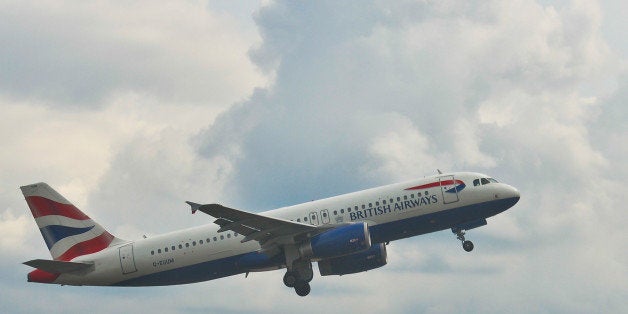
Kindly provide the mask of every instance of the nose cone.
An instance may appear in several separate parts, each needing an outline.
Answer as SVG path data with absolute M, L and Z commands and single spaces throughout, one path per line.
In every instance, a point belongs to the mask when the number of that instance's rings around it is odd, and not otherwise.
M 509 207 L 511 207 L 515 205 L 520 199 L 520 192 L 515 188 L 509 185 L 505 185 L 504 189 L 501 191 L 500 196 L 504 199 L 509 201 Z
M 509 194 L 508 192 L 509 197 L 516 199 L 517 202 L 520 198 L 520 191 L 515 188 L 511 186 L 509 186 L 510 188 Z

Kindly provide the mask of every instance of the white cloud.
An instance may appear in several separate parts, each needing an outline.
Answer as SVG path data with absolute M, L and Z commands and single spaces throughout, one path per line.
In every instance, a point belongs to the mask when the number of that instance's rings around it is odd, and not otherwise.
M 11 235 L 0 243 L 11 262 L 0 303 L 10 311 L 41 309 L 60 300 L 87 300 L 72 308 L 77 311 L 156 308 L 164 312 L 225 311 L 336 311 L 347 306 L 356 311 L 429 312 L 564 312 L 621 311 L 625 308 L 628 253 L 620 249 L 626 238 L 623 204 L 628 201 L 622 179 L 627 174 L 626 155 L 625 64 L 599 32 L 607 16 L 594 1 L 542 5 L 533 1 L 493 2 L 455 2 L 296 3 L 279 1 L 266 4 L 254 15 L 261 38 L 231 15 L 237 8 L 217 12 L 196 2 L 149 4 L 78 3 L 68 8 L 55 4 L 4 3 L 0 39 L 13 45 L 0 53 L 12 62 L 0 88 L 0 133 L 4 154 L 0 155 L 0 196 L 7 207 L 0 215 L 0 227 Z M 260 210 L 423 175 L 436 169 L 484 171 L 520 188 L 523 197 L 516 206 L 466 235 L 477 244 L 474 253 L 465 253 L 449 230 L 394 243 L 389 248 L 389 266 L 357 275 L 314 279 L 312 294 L 303 300 L 281 284 L 281 272 L 257 273 L 188 286 L 150 289 L 63 288 L 38 285 L 14 288 L 28 268 L 14 265 L 45 250 L 16 186 L 45 179 L 116 234 L 130 238 L 211 222 L 204 217 L 189 215 L 183 200 L 218 201 L 245 209 Z M 275 80 L 270 85 L 245 56 L 252 45 L 251 59 Z M 31 304 L 15 303 L 33 293 L 44 296 Z M 79 108 L 89 101 L 99 105 L 87 110 Z M 253 86 L 267 86 L 251 94 Z
M 372 141 L 369 148 L 369 152 L 373 155 L 375 165 L 369 164 L 364 166 L 364 171 L 377 178 L 387 178 L 392 181 L 399 181 L 412 179 L 423 173 L 417 173 L 421 168 L 425 173 L 429 171 L 436 171 L 437 168 L 445 166 L 450 168 L 453 163 L 444 156 L 435 156 L 429 139 L 418 130 L 408 118 L 393 113 L 377 120 L 390 127 L 389 131 L 382 130 Z M 408 173 L 408 170 L 414 170 L 416 173 Z
M 103 104 L 112 93 L 148 93 L 173 103 L 210 105 L 223 107 L 244 97 L 253 87 L 265 84 L 265 79 L 252 65 L 247 56 L 248 49 L 259 38 L 254 30 L 245 28 L 231 15 L 216 13 L 201 1 L 162 1 L 158 3 L 147 1 L 124 3 L 71 1 L 67 3 L 48 1 L 40 2 L 8 1 L 0 5 L 0 40 L 4 43 L 0 54 L 5 61 L 0 78 L 0 92 L 21 99 L 41 99 L 57 105 L 92 106 Z

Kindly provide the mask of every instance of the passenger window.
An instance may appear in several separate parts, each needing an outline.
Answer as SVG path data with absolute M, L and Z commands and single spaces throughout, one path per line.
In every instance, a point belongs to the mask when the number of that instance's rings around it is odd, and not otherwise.
M 171 250 L 173 251 L 177 248 L 174 246 L 175 245 L 171 246 Z
M 488 179 L 484 178 L 481 178 L 481 181 L 482 185 L 488 184 L 490 183 Z
M 213 237 L 213 241 L 217 241 L 217 237 Z
M 157 253 L 160 254 L 161 253 L 161 249 L 158 249 Z
M 188 247 L 190 246 L 189 243 L 186 243 L 185 246 Z
M 407 200 L 408 199 L 407 195 L 405 195 L 403 196 L 404 200 Z
M 397 197 L 397 200 L 398 202 L 402 200 L 401 199 L 400 197 Z
M 389 201 L 390 203 L 394 203 L 394 201 L 392 197 Z
M 410 197 L 413 198 L 414 198 L 414 194 L 411 194 Z
M 199 244 L 203 244 L 203 240 L 201 240 L 203 239 L 199 240 Z
M 344 214 L 344 209 L 341 209 L 340 212 L 342 214 Z
M 333 213 L 335 215 L 337 215 L 337 210 L 334 210 Z
M 164 252 L 168 252 L 168 248 L 166 247 L 164 250 Z
M 227 236 L 227 238 L 230 238 L 231 236 L 232 235 L 228 233 Z
M 361 205 L 362 209 L 365 209 L 367 207 L 363 204 Z
M 300 218 L 297 218 L 297 222 L 300 222 L 301 221 Z
M 151 255 L 154 255 L 155 254 L 154 250 L 151 250 Z
M 327 217 L 327 213 L 325 212 L 323 212 L 322 216 L 325 217 Z
M 220 235 L 220 239 L 223 240 L 224 240 L 224 235 Z
M 197 242 L 196 244 L 196 241 L 193 241 L 192 244 L 194 246 L 196 246 Z
M 210 242 L 210 238 L 207 238 L 206 241 L 206 243 L 209 243 Z
M 183 248 L 182 244 L 179 244 L 179 249 L 182 249 Z
M 306 222 L 308 221 L 307 217 L 304 217 L 303 221 Z
M 234 237 L 237 237 L 238 235 L 238 233 L 236 232 L 234 232 Z
M 384 200 L 382 201 L 383 205 L 386 205 L 386 200 Z M 376 205 L 378 205 L 377 202 Z

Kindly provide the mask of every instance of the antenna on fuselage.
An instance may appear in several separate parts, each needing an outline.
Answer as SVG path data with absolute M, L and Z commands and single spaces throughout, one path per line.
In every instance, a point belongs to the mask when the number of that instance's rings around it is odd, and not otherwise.
M 440 169 L 437 169 L 438 174 L 442 174 L 442 173 Z

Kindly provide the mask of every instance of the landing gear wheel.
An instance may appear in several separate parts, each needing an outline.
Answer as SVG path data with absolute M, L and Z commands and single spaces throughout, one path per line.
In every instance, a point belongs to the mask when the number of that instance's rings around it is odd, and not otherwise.
M 308 295 L 310 293 L 311 289 L 310 284 L 306 282 L 301 282 L 300 284 L 294 287 L 296 294 L 303 297 Z
M 286 286 L 291 288 L 294 287 L 297 282 L 296 272 L 288 271 L 284 274 L 283 281 Z
M 463 242 L 463 249 L 467 252 L 471 252 L 473 250 L 474 246 L 472 242 L 467 240 Z
M 300 273 L 300 275 L 302 280 L 307 283 L 307 282 L 311 282 L 313 278 L 313 272 L 311 268 L 310 268 Z

